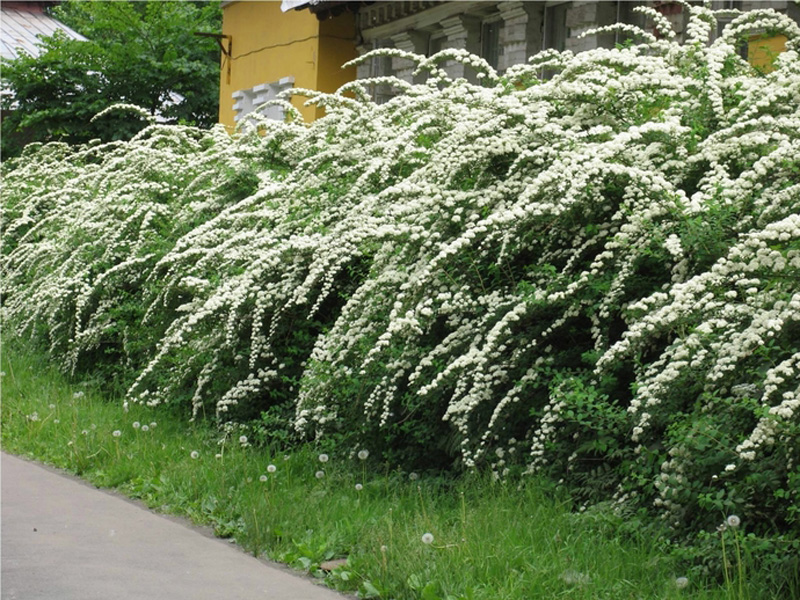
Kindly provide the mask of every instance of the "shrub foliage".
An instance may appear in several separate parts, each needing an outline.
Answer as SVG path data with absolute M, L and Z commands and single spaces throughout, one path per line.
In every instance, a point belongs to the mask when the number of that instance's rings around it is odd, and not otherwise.
M 711 43 L 715 13 L 692 5 L 687 42 L 681 45 L 652 9 L 643 9 L 662 29 L 660 37 L 619 25 L 636 40 L 620 47 L 579 53 L 545 51 L 500 77 L 481 59 L 450 49 L 429 58 L 388 50 L 377 51 L 415 62 L 426 83 L 391 82 L 402 92 L 382 106 L 369 101 L 367 87 L 385 80 L 353 82 L 332 95 L 302 90 L 328 114 L 311 125 L 263 121 L 231 138 L 221 131 L 153 124 L 129 142 L 73 147 L 57 144 L 35 147 L 4 166 L 3 310 L 7 327 L 45 343 L 66 370 L 103 369 L 127 377 L 129 403 L 171 404 L 224 423 L 262 418 L 274 428 L 289 419 L 297 435 L 329 437 L 348 448 L 367 447 L 390 461 L 492 468 L 500 478 L 512 472 L 546 472 L 591 499 L 650 508 L 676 529 L 717 526 L 723 514 L 737 513 L 752 531 L 798 533 L 800 471 L 800 31 L 794 22 L 769 10 L 741 14 Z M 770 73 L 759 72 L 738 56 L 738 46 L 753 30 L 766 30 L 789 38 Z M 475 82 L 448 79 L 441 65 L 460 60 L 477 73 Z

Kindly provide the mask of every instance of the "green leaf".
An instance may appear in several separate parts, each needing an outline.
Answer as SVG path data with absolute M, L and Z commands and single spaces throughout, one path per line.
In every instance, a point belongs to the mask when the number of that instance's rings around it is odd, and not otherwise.
M 361 587 L 363 591 L 360 593 L 360 597 L 365 598 L 380 598 L 382 594 L 370 581 L 363 581 Z
M 442 600 L 438 593 L 438 586 L 434 582 L 430 582 L 421 590 L 421 596 L 422 600 Z

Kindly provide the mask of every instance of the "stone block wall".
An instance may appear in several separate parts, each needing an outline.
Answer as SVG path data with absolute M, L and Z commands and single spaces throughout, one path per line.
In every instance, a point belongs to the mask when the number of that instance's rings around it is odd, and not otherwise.
M 498 69 L 502 72 L 514 64 L 520 64 L 543 49 L 551 47 L 579 52 L 600 47 L 611 48 L 622 39 L 613 33 L 581 36 L 592 29 L 609 25 L 619 21 L 631 24 L 645 25 L 645 18 L 631 10 L 634 6 L 644 4 L 654 7 L 672 23 L 679 40 L 683 38 L 688 20 L 686 12 L 681 5 L 669 0 L 647 0 L 643 2 L 574 0 L 570 2 L 514 1 L 486 2 L 471 1 L 449 2 L 377 2 L 361 9 L 359 20 L 363 42 L 358 48 L 360 54 L 376 47 L 393 47 L 427 56 L 437 48 L 462 48 L 479 55 L 482 48 L 482 25 L 488 21 L 500 23 L 498 58 Z M 800 22 L 800 6 L 791 0 L 716 0 L 712 6 L 717 9 L 733 7 L 744 11 L 759 8 L 771 8 L 787 14 Z M 358 78 L 390 73 L 410 83 L 415 81 L 409 60 L 393 59 L 389 68 L 385 63 L 379 68 L 366 64 L 358 69 Z M 450 76 L 474 79 L 474 74 L 457 62 L 443 65 Z M 384 90 L 380 95 L 385 98 L 391 95 Z

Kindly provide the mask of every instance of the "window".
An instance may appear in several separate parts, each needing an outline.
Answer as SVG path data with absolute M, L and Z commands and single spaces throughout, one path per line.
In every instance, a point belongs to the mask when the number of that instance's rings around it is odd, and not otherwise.
M 444 33 L 440 33 L 436 34 L 432 34 L 429 39 L 427 56 L 429 57 L 441 51 L 444 47 L 444 43 L 446 39 Z
M 722 0 L 711 3 L 714 10 L 743 10 L 743 2 L 739 0 Z M 734 13 L 728 14 L 723 14 L 717 18 L 717 26 L 716 37 L 721 36 L 724 29 L 734 18 Z M 743 58 L 748 59 L 748 45 L 746 41 L 742 41 L 738 44 L 737 53 Z
M 565 50 L 568 33 L 566 25 L 566 15 L 568 3 L 562 3 L 554 5 L 546 5 L 544 13 L 544 49 L 555 49 L 561 51 Z
M 502 21 L 498 20 L 484 21 L 481 27 L 481 57 L 485 59 L 494 69 L 498 68 L 500 52 L 500 33 L 502 26 Z
M 543 49 L 554 49 L 560 51 L 564 51 L 566 47 L 566 43 L 569 33 L 566 23 L 567 9 L 569 3 L 562 2 L 557 4 L 545 4 L 543 16 Z M 540 73 L 541 79 L 549 79 L 554 76 L 555 71 L 543 68 Z
M 634 7 L 646 5 L 644 2 L 638 2 L 622 1 L 618 0 L 616 8 L 617 12 L 617 22 L 620 23 L 636 26 L 643 29 L 647 29 L 647 18 L 640 13 L 634 11 Z M 617 31 L 614 40 L 615 44 L 622 44 L 632 37 L 626 33 Z
M 381 77 L 393 75 L 391 57 L 383 56 L 376 56 L 371 58 L 370 67 L 370 77 Z M 382 104 L 386 102 L 394 96 L 391 85 L 382 84 L 373 86 L 372 95 L 373 101 L 378 104 Z M 387 48 L 394 46 L 389 40 L 376 40 L 373 46 L 374 49 Z
M 742 7 L 743 2 L 739 0 L 717 0 L 712 3 L 712 10 L 742 10 L 743 6 Z M 717 32 L 716 33 L 718 37 L 722 32 L 725 26 L 733 20 L 733 15 L 725 15 L 718 18 Z

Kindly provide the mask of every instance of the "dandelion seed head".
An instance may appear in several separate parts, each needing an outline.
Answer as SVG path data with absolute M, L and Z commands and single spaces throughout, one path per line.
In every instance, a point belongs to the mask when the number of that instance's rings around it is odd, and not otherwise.
M 112 433 L 113 437 L 120 437 L 121 435 L 121 431 L 119 430 L 114 430 Z M 81 432 L 85 435 L 88 433 L 85 429 Z
M 558 577 L 568 585 L 584 585 L 590 583 L 591 578 L 588 574 L 580 572 L 573 570 L 567 570 Z
M 329 461 L 329 457 L 328 455 L 323 453 L 318 456 L 319 461 L 322 463 L 326 463 Z
M 56 405 L 52 403 L 48 405 L 50 410 L 54 410 L 56 407 Z
M 360 483 L 356 483 L 355 486 L 356 491 L 360 491 L 363 489 L 363 485 Z
M 191 458 L 194 459 L 200 458 L 199 457 L 199 452 L 195 450 L 190 453 Z
M 267 466 L 267 471 L 270 473 L 275 473 L 277 469 L 275 465 L 273 464 L 271 464 Z
M 689 581 L 687 577 L 677 577 L 674 582 L 676 587 L 679 589 L 683 589 L 687 587 L 689 583 Z
M 324 471 L 320 471 L 322 470 L 315 472 L 315 476 L 317 479 L 321 479 L 324 478 L 325 474 Z
M 262 483 L 267 481 L 267 475 L 262 474 L 259 478 L 259 481 L 262 482 Z
M 157 423 L 155 422 L 151 422 L 149 426 L 151 429 L 156 427 L 157 425 Z
M 246 444 L 247 444 L 248 440 L 247 436 L 243 435 L 242 434 L 239 438 L 239 443 L 243 445 Z
M 414 481 L 416 481 L 419 477 L 417 473 L 413 472 L 409 474 L 409 480 Z
M 141 430 L 142 432 L 146 432 L 149 431 L 149 426 L 145 424 L 141 426 Z
M 134 421 L 132 425 L 134 429 L 138 429 L 142 426 L 141 425 L 138 421 Z
M 741 523 L 741 519 L 736 515 L 731 515 L 726 519 L 726 523 L 730 528 L 735 528 L 739 527 Z
M 358 452 L 358 458 L 361 460 L 366 460 L 369 456 L 369 451 L 365 449 L 363 449 Z
M 433 543 L 434 539 L 434 536 L 430 533 L 425 533 L 424 535 L 423 533 L 421 540 L 423 543 L 428 545 Z

